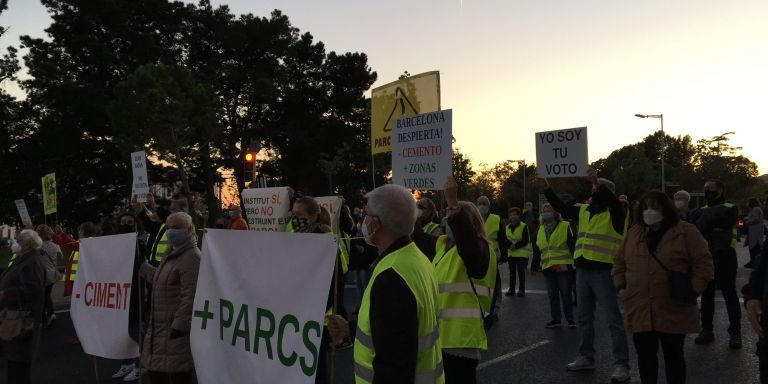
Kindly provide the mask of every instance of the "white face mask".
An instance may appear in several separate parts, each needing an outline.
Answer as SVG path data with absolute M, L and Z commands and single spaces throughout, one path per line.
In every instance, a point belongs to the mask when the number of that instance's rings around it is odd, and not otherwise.
M 22 249 L 20 245 L 15 241 L 11 244 L 11 249 L 12 253 L 19 255 L 20 253 Z
M 371 239 L 372 233 L 369 233 L 368 226 L 368 218 L 371 216 L 366 216 L 366 217 L 363 222 L 361 228 L 362 234 L 366 243 L 367 244 L 371 246 L 376 246 Z
M 674 203 L 676 207 L 676 208 L 681 209 L 687 207 L 687 203 L 685 201 L 681 200 L 675 200 Z
M 644 222 L 648 225 L 652 225 L 657 224 L 663 220 L 663 216 L 661 212 L 659 210 L 651 209 L 647 209 L 643 211 L 643 216 Z

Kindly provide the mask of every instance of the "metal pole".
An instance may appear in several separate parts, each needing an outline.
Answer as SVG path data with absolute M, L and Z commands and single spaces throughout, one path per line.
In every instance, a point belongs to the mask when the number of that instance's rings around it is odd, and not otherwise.
M 522 161 L 523 171 L 523 206 L 525 206 L 526 200 L 526 168 L 525 161 Z
M 375 166 L 374 162 L 375 154 L 371 154 L 372 162 L 371 175 L 372 173 L 372 184 L 373 188 L 371 189 L 375 189 L 376 188 L 375 179 Z
M 663 114 L 659 114 L 660 119 L 662 136 L 661 139 L 662 146 L 661 151 L 661 188 L 662 192 L 665 192 L 665 146 L 665 137 L 663 119 Z

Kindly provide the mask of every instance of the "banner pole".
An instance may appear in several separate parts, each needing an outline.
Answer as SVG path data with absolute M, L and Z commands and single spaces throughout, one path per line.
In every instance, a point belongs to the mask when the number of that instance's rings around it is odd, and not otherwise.
M 371 171 L 372 177 L 372 182 L 373 188 L 371 189 L 375 189 L 376 188 L 375 179 L 375 164 L 374 162 L 375 154 L 371 153 L 372 165 Z
M 138 364 L 136 365 L 139 375 L 138 380 L 139 384 L 142 384 L 142 376 L 141 357 L 143 344 L 142 335 L 144 335 L 142 328 L 143 326 L 143 295 L 143 286 L 141 276 L 138 275 L 138 269 L 136 270 L 137 278 L 136 280 L 138 287 L 134 287 L 139 290 L 137 291 L 138 299 L 138 313 L 139 321 L 138 328 L 139 332 L 138 336 L 139 358 Z M 141 257 L 141 253 L 138 247 L 139 244 L 137 239 L 136 248 L 136 253 L 139 257 L 139 260 L 143 261 Z
M 332 314 L 334 317 L 337 313 L 338 301 L 338 294 L 339 278 L 338 274 L 339 266 L 339 256 L 338 245 L 337 247 L 337 254 L 335 259 L 333 279 L 334 278 L 333 286 L 334 285 L 333 293 Z M 336 344 L 332 342 L 331 347 L 331 360 L 330 379 L 330 383 L 335 384 L 335 362 Z
M 92 358 L 94 366 L 94 370 L 96 381 L 97 384 L 101 383 L 100 382 L 99 373 L 98 374 L 97 358 L 96 356 L 92 356 Z

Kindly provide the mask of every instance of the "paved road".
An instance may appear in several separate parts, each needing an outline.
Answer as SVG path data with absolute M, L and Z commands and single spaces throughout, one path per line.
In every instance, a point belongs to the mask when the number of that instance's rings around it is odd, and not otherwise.
M 545 329 L 544 325 L 549 319 L 545 285 L 541 274 L 528 275 L 528 295 L 524 298 L 504 297 L 501 323 L 490 332 L 489 350 L 485 354 L 478 373 L 479 382 L 486 384 L 533 383 L 608 383 L 611 367 L 610 340 L 605 323 L 599 313 L 596 327 L 597 369 L 592 372 L 569 372 L 563 367 L 576 356 L 578 342 L 577 331 L 570 329 Z M 722 300 L 718 298 L 716 305 L 716 342 L 707 346 L 698 346 L 693 343 L 693 335 L 687 337 L 686 344 L 689 383 L 730 383 L 735 384 L 756 383 L 757 360 L 753 352 L 756 340 L 746 320 L 742 322 L 745 349 L 733 351 L 728 349 L 727 318 Z M 67 343 L 75 334 L 67 313 L 62 312 L 54 328 L 45 330 L 39 354 L 33 365 L 33 383 L 118 383 L 108 377 L 119 367 L 119 362 L 93 358 L 84 354 L 81 347 Z M 352 350 L 337 351 L 337 383 L 352 383 Z M 356 307 L 354 288 L 348 288 L 347 307 L 351 310 Z M 746 283 L 748 271 L 740 268 L 737 286 L 741 287 Z M 739 249 L 740 265 L 744 264 L 747 254 L 746 249 Z M 633 367 L 637 364 L 630 337 L 630 351 Z M 502 268 L 505 291 L 508 272 L 505 264 Z M 0 368 L 1 383 L 5 376 L 5 365 Z M 640 383 L 635 370 L 631 382 Z M 58 302 L 59 306 L 66 310 L 67 302 Z M 97 381 L 94 367 L 102 379 Z M 660 372 L 663 384 L 663 362 Z

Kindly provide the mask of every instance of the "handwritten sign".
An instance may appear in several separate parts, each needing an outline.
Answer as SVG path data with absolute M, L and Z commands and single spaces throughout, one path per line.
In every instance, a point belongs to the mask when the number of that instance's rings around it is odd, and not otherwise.
M 249 229 L 253 231 L 263 231 L 284 232 L 286 226 L 290 220 L 289 209 L 290 211 L 290 201 L 287 187 L 276 187 L 274 188 L 262 188 L 244 189 L 242 192 L 242 197 Z
M 539 177 L 552 178 L 586 176 L 588 165 L 587 127 L 576 128 L 536 133 L 537 173 Z
M 133 177 L 132 194 L 137 196 L 137 202 L 146 202 L 146 197 L 149 193 L 149 184 L 146 166 L 146 155 L 145 151 L 138 151 L 131 154 L 131 158 L 133 173 Z
M 393 183 L 410 189 L 431 190 L 437 190 L 441 189 L 447 177 L 452 174 L 452 110 L 439 111 L 399 118 L 393 123 L 393 146 L 392 159 Z
M 27 226 L 31 226 L 32 222 L 26 206 L 25 200 L 21 199 L 17 200 L 15 200 L 15 204 L 17 208 L 19 214 L 23 225 Z

